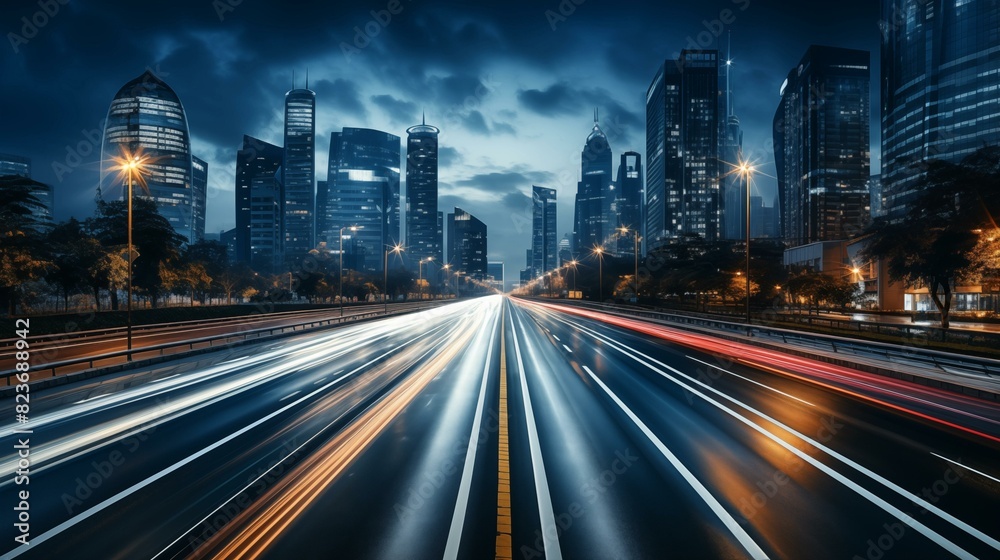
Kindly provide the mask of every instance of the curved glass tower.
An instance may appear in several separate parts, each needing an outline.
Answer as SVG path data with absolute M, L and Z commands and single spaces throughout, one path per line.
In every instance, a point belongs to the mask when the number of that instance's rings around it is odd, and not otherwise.
M 956 163 L 982 146 L 1000 143 L 1000 50 L 1000 2 L 957 0 L 882 0 L 882 181 L 886 203 L 885 211 L 891 216 L 901 216 L 919 188 L 925 161 L 939 159 Z
M 406 239 L 408 258 L 416 262 L 422 259 L 432 258 L 438 262 L 442 261 L 443 246 L 438 220 L 438 139 L 439 129 L 433 126 L 426 125 L 425 121 L 420 125 L 413 126 L 407 129 L 406 194 Z
M 612 154 L 607 136 L 599 126 L 596 110 L 593 129 L 588 136 L 581 157 L 581 180 L 578 184 L 578 189 L 575 202 L 575 229 L 576 255 L 584 254 L 599 245 L 603 245 L 611 233 L 614 221 L 611 216 L 611 205 L 614 194 L 611 187 L 612 177 Z
M 114 97 L 109 109 L 102 145 L 102 165 L 99 192 L 101 196 L 122 199 L 126 193 L 121 174 L 113 168 L 112 159 L 121 155 L 124 149 L 131 153 L 139 151 L 148 158 L 146 188 L 134 187 L 134 195 L 149 198 L 155 201 L 159 211 L 180 235 L 190 243 L 202 240 L 204 236 L 203 212 L 206 194 L 203 189 L 195 189 L 192 180 L 192 159 L 188 124 L 182 104 L 176 93 L 152 72 L 148 70 L 140 76 L 125 84 Z
M 315 111 L 316 95 L 312 90 L 299 88 L 286 92 L 285 101 L 284 159 L 282 181 L 284 189 L 284 249 L 286 261 L 291 261 L 302 257 L 315 246 Z

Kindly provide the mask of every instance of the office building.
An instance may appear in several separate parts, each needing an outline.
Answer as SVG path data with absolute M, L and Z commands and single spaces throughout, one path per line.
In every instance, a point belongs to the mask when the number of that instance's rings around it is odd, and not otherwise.
M 485 280 L 488 273 L 487 266 L 487 226 L 473 215 L 459 207 L 455 207 L 454 212 L 447 215 L 448 231 L 448 262 L 453 272 L 462 272 L 474 279 Z
M 614 226 L 619 229 L 627 228 L 628 232 L 623 234 L 619 231 L 617 246 L 617 251 L 620 256 L 634 257 L 636 249 L 636 234 L 640 239 L 639 251 L 641 255 L 641 241 L 644 236 L 644 219 L 643 214 L 644 200 L 641 155 L 633 150 L 621 155 L 615 186 L 617 221 Z
M 709 240 L 719 239 L 720 233 L 720 131 L 720 121 L 725 110 L 725 96 L 720 93 L 720 69 L 718 52 L 714 50 L 683 50 L 677 60 L 667 60 L 659 69 L 647 91 L 646 102 L 646 225 L 647 249 L 655 248 L 681 236 L 696 235 Z
M 33 192 L 42 206 L 33 210 L 33 217 L 40 225 L 47 226 L 52 225 L 54 206 L 53 190 L 51 186 L 35 182 Z M 30 158 L 9 154 L 0 153 L 0 177 L 9 176 L 17 176 L 31 179 L 31 162 Z
M 400 137 L 388 133 L 370 129 L 345 127 L 342 131 L 332 133 L 331 138 L 327 185 L 323 190 L 325 197 L 317 197 L 323 209 L 318 219 L 323 226 L 320 235 L 332 248 L 337 247 L 341 228 L 360 227 L 357 231 L 351 232 L 352 243 L 350 249 L 358 252 L 354 259 L 365 270 L 382 271 L 384 250 L 400 241 L 399 207 L 400 173 Z
M 284 129 L 284 155 L 281 180 L 283 191 L 283 247 L 285 262 L 290 265 L 304 257 L 316 244 L 315 229 L 315 116 L 316 94 L 308 89 L 308 83 L 306 88 L 293 89 L 285 94 Z
M 870 172 L 869 98 L 870 84 L 869 53 L 865 51 L 812 45 L 797 66 L 792 69 L 780 89 L 781 100 L 775 115 L 773 134 L 783 239 L 792 246 L 816 242 L 848 239 L 860 234 L 870 220 L 868 183 Z
M 539 276 L 557 267 L 557 239 L 556 235 L 557 219 L 557 198 L 555 189 L 532 186 L 533 213 L 532 244 L 529 266 L 532 276 Z
M 938 159 L 956 163 L 983 146 L 1000 144 L 1000 14 L 1000 3 L 994 1 L 944 0 L 882 0 L 881 90 L 882 158 L 881 178 L 885 201 L 884 211 L 891 217 L 901 217 L 918 192 L 926 162 Z
M 245 134 L 242 149 L 237 152 L 235 180 L 236 208 L 236 226 L 234 234 L 235 260 L 249 264 L 259 272 L 275 272 L 281 269 L 284 261 L 283 242 L 284 197 L 281 181 L 284 152 L 282 148 Z
M 440 130 L 433 126 L 427 125 L 424 118 L 421 124 L 407 128 L 406 193 L 406 234 L 405 238 L 408 258 L 414 263 L 430 258 L 440 263 L 443 259 L 442 225 L 438 210 L 438 137 Z
M 143 178 L 144 186 L 133 187 L 133 196 L 149 198 L 156 203 L 158 211 L 187 242 L 195 243 L 204 237 L 204 220 L 195 216 L 205 208 L 205 189 L 197 191 L 193 181 L 192 157 L 188 124 L 184 109 L 177 94 L 151 71 L 147 71 L 125 84 L 114 96 L 107 115 L 102 145 L 99 196 L 123 200 L 127 191 L 125 175 L 110 162 L 126 154 L 139 154 L 145 161 Z
M 581 154 L 581 175 L 575 200 L 574 223 L 574 239 L 576 243 L 575 251 L 577 255 L 588 252 L 594 247 L 603 246 L 611 237 L 613 228 L 617 225 L 611 214 L 614 195 L 612 187 L 612 153 L 607 137 L 600 127 L 596 110 L 594 123 Z

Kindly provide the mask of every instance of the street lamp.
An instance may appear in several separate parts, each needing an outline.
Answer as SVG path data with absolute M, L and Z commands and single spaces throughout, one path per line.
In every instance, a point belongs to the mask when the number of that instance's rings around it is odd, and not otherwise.
M 597 255 L 599 262 L 599 303 L 603 303 L 603 275 L 602 271 L 603 259 L 603 254 L 604 250 L 602 246 L 596 246 L 593 250 L 593 254 Z
M 134 181 L 137 177 L 141 185 L 144 181 L 143 176 L 147 171 L 145 165 L 148 159 L 142 156 L 140 151 L 130 152 L 126 149 L 122 148 L 120 157 L 113 158 L 120 173 L 125 175 L 127 179 L 127 258 L 128 262 L 127 293 L 127 361 L 132 361 L 132 320 L 133 272 L 134 251 L 133 242 L 133 218 L 132 209 Z
M 745 248 L 746 258 L 746 316 L 747 334 L 750 335 L 750 325 L 751 321 L 750 308 L 750 291 L 751 287 L 750 276 L 750 247 L 751 225 L 751 196 L 750 181 L 751 175 L 754 171 L 753 167 L 748 161 L 742 160 L 738 167 L 738 171 L 745 181 L 746 199 L 746 222 L 745 226 L 746 242 Z
M 572 267 L 573 271 L 573 291 L 576 291 L 576 283 L 577 269 L 578 261 L 572 260 L 568 262 L 568 266 Z
M 339 289 L 340 311 L 340 316 L 343 317 L 344 313 L 343 290 L 343 239 L 344 231 L 349 229 L 350 231 L 355 232 L 363 228 L 365 226 L 346 226 L 339 229 Z
M 422 302 L 423 298 L 423 291 L 422 286 L 423 282 L 422 273 L 422 266 L 425 262 L 430 263 L 433 259 L 433 255 L 424 259 L 420 259 L 418 263 L 418 278 L 419 298 Z
M 639 244 L 640 238 L 638 234 L 638 228 L 634 232 L 634 239 L 635 243 L 634 254 L 635 265 L 634 272 L 634 294 L 636 299 L 636 303 L 638 303 L 638 264 Z M 628 227 L 622 226 L 620 229 L 623 235 L 627 235 L 630 231 Z
M 384 254 L 384 275 L 383 292 L 384 314 L 387 314 L 387 296 L 388 298 L 387 283 L 388 255 L 391 253 L 398 255 L 404 250 L 403 246 L 399 244 L 395 244 L 390 250 L 387 245 Z

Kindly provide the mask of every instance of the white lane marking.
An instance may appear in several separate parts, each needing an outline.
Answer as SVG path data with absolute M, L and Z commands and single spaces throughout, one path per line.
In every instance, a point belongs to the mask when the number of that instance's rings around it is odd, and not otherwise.
M 82 400 L 74 402 L 73 404 L 80 404 L 93 401 L 112 396 L 115 393 L 106 393 L 92 397 L 86 398 Z
M 178 373 L 175 374 L 171 375 L 157 379 L 151 382 L 152 383 L 158 383 L 181 375 Z
M 490 336 L 489 343 L 477 405 L 459 488 L 458 495 L 443 559 L 457 559 L 471 490 L 471 485 L 476 453 L 478 446 L 489 376 L 489 369 L 492 357 L 493 343 L 499 320 L 502 320 L 502 305 L 501 312 L 493 322 L 493 326 Z
M 687 384 L 650 364 L 652 362 L 685 378 L 709 391 L 770 422 L 879 483 L 903 497 L 927 510 L 997 550 L 1000 550 L 1000 542 L 921 498 L 848 458 L 771 417 L 702 382 L 643 353 L 580 325 L 572 324 L 577 329 L 606 340 L 610 346 L 674 383 L 700 397 L 760 433 L 856 492 L 945 549 L 962 558 L 975 558 L 974 556 L 879 497 L 750 420 Z M 650 362 L 645 361 L 636 356 L 641 356 Z
M 557 335 L 553 334 L 552 333 L 553 338 L 557 341 L 561 341 Z
M 767 555 L 729 512 L 722 505 L 714 496 L 694 475 L 665 445 L 637 415 L 618 398 L 586 365 L 582 367 L 590 376 L 633 422 L 680 474 L 710 508 L 750 555 L 753 559 L 768 559 Z
M 512 329 L 512 336 L 518 368 L 523 402 L 528 434 L 528 440 L 540 519 L 544 553 L 547 560 L 562 560 L 558 538 L 559 529 L 556 523 L 548 483 L 546 478 L 537 429 L 526 379 L 526 375 L 514 325 L 513 309 L 510 313 Z
M 323 382 L 328 378 L 324 376 L 325 377 L 323 377 L 319 379 L 312 383 L 315 385 L 319 384 Z
M 690 359 L 708 366 L 719 370 L 764 388 L 780 394 L 810 406 L 816 406 L 812 403 L 804 400 L 795 396 L 769 386 L 739 374 L 730 371 L 720 367 L 690 356 L 685 356 Z
M 290 398 L 293 397 L 301 392 L 302 391 L 296 391 L 279 399 L 279 403 Z
M 563 348 L 568 352 L 571 353 L 573 352 L 567 345 L 563 344 Z
M 933 452 L 931 454 L 943 460 L 954 464 L 964 469 L 971 471 L 996 482 L 1000 483 L 1000 479 L 973 468 L 967 466 L 954 460 L 948 458 Z

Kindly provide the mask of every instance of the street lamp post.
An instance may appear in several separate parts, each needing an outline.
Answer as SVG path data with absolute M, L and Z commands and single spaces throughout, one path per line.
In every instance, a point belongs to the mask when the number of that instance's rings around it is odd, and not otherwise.
M 576 291 L 576 286 L 577 266 L 578 262 L 575 260 L 571 260 L 569 263 L 573 270 L 573 291 Z
M 425 259 L 420 259 L 418 263 L 418 278 L 419 298 L 422 302 L 423 298 L 423 290 L 422 283 L 423 285 L 422 270 L 422 266 L 425 262 L 429 263 L 433 260 L 432 256 Z
M 387 301 L 388 295 L 387 286 L 388 254 L 393 253 L 398 254 L 404 250 L 402 246 L 396 243 L 391 250 L 386 246 L 384 253 L 385 256 L 384 261 L 384 273 L 383 292 L 384 314 L 387 314 Z
M 745 235 L 746 277 L 746 316 L 747 334 L 750 335 L 751 316 L 750 311 L 750 292 L 751 288 L 750 273 L 750 249 L 751 227 L 751 202 L 750 176 L 754 169 L 748 162 L 744 161 L 740 163 L 739 170 L 745 181 L 746 199 Z
M 127 361 L 132 361 L 132 310 L 133 288 L 133 268 L 135 253 L 133 242 L 133 194 L 134 180 L 137 173 L 140 179 L 145 171 L 144 165 L 146 160 L 139 152 L 130 152 L 123 149 L 120 156 L 113 159 L 118 165 L 117 169 L 126 175 L 127 183 L 127 258 L 128 264 L 127 287 L 127 299 L 126 303 L 127 313 Z
M 593 252 L 597 255 L 599 262 L 599 303 L 603 303 L 603 274 L 602 270 L 603 260 L 603 247 L 597 245 Z
M 639 244 L 640 238 L 638 234 L 638 228 L 633 232 L 635 248 L 634 249 L 634 294 L 636 299 L 636 303 L 638 303 L 638 262 Z M 620 228 L 624 236 L 627 235 L 630 231 L 628 227 L 624 226 Z
M 340 310 L 340 316 L 343 317 L 344 313 L 343 290 L 343 237 L 344 231 L 348 229 L 354 233 L 365 226 L 346 226 L 339 229 L 339 235 L 339 290 Z

